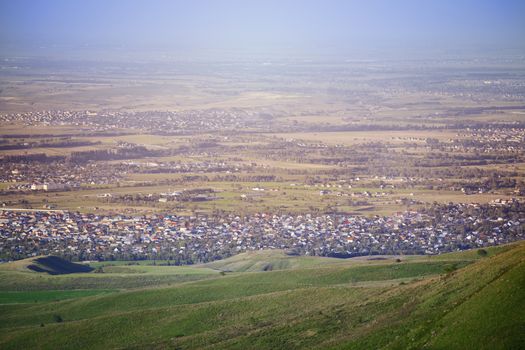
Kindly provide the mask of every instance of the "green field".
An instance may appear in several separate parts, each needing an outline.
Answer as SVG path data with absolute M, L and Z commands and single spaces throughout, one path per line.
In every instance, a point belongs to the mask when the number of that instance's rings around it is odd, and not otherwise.
M 32 262 L 17 262 L 16 269 L 6 264 L 0 266 L 3 290 L 0 294 L 0 349 L 54 348 L 82 348 L 97 349 L 120 348 L 168 348 L 301 349 L 305 348 L 358 349 L 382 348 L 391 349 L 515 349 L 522 347 L 525 342 L 525 292 L 525 243 L 487 249 L 487 256 L 471 251 L 432 257 L 422 256 L 344 259 L 289 256 L 280 251 L 251 252 L 208 264 L 188 267 L 103 263 L 93 263 L 96 272 L 53 275 L 24 270 L 23 266 Z
M 92 290 L 53 290 L 49 291 L 45 290 L 39 291 L 8 291 L 0 292 L 0 304 L 23 303 L 31 303 L 44 302 L 57 301 L 94 295 L 105 293 L 115 292 L 115 290 L 100 290 L 94 289 Z

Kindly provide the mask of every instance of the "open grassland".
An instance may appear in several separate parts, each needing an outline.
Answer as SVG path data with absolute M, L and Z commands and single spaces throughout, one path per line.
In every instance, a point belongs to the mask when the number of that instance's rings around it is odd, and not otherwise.
M 259 91 L 246 91 L 247 85 L 241 91 L 238 87 L 232 87 L 230 79 L 209 75 L 182 74 L 178 73 L 159 76 L 155 73 L 127 75 L 125 80 L 120 75 L 104 74 L 97 76 L 82 77 L 82 74 L 76 73 L 63 79 L 42 79 L 36 80 L 26 77 L 20 77 L 14 80 L 3 80 L 9 85 L 1 101 L 5 111 L 16 111 L 62 109 L 95 110 L 111 108 L 137 111 L 146 110 L 159 110 L 174 109 L 179 110 L 199 108 L 228 108 L 233 106 L 240 107 L 267 107 L 292 105 L 299 110 L 307 97 L 292 93 L 260 92 L 261 84 L 256 84 Z M 72 79 L 80 78 L 81 81 L 72 82 Z M 321 100 L 317 103 L 323 104 Z
M 226 271 L 244 272 L 265 271 L 280 270 L 296 268 L 316 267 L 329 264 L 348 264 L 348 262 L 340 259 L 334 258 L 300 256 L 290 256 L 279 250 L 269 250 L 265 251 L 258 251 L 242 253 L 226 259 L 220 260 L 206 264 L 205 266 L 215 269 Z
M 190 274 L 197 269 L 213 267 L 239 271 L 262 271 L 258 272 L 230 272 L 199 281 L 128 290 L 123 285 L 118 293 L 86 288 L 100 295 L 70 295 L 57 293 L 55 297 L 35 294 L 32 301 L 29 293 L 15 295 L 9 300 L 7 291 L 0 295 L 5 301 L 0 307 L 0 346 L 5 349 L 32 348 L 194 348 L 275 349 L 324 348 L 359 349 L 382 348 L 393 349 L 450 348 L 502 349 L 517 348 L 524 344 L 523 328 L 525 321 L 522 311 L 525 306 L 525 244 L 518 243 L 509 246 L 487 249 L 486 255 L 474 251 L 455 253 L 433 257 L 402 257 L 400 263 L 387 256 L 384 260 L 351 259 L 345 260 L 287 256 L 278 251 L 244 254 L 204 266 L 191 267 Z M 95 273 L 72 276 L 42 276 L 36 273 L 2 269 L 4 276 L 30 274 L 46 279 L 87 278 Z M 150 269 L 167 268 L 180 273 L 179 267 L 132 265 L 121 265 L 131 269 L 146 269 L 142 274 L 160 275 Z M 268 263 L 276 268 L 272 271 L 264 271 Z M 124 278 L 133 278 L 132 273 L 119 275 Z M 100 274 L 103 278 L 114 274 L 109 272 Z
M 22 304 L 42 302 L 55 302 L 63 300 L 83 297 L 106 293 L 111 293 L 117 290 L 100 290 L 94 289 L 92 290 L 53 290 L 49 291 L 45 290 L 37 291 L 6 291 L 0 292 L 0 304 L 17 304 L 24 303 Z
M 24 207 L 41 208 L 44 203 L 49 204 L 58 209 L 96 213 L 122 211 L 126 210 L 145 213 L 173 211 L 180 213 L 202 212 L 210 214 L 217 210 L 242 214 L 249 214 L 263 211 L 301 214 L 307 212 L 334 210 L 339 212 L 358 213 L 365 215 L 387 215 L 404 210 L 421 206 L 416 204 L 410 205 L 398 203 L 405 198 L 422 203 L 458 203 L 486 203 L 507 196 L 494 193 L 489 193 L 466 195 L 458 191 L 432 190 L 419 188 L 382 190 L 365 184 L 332 189 L 341 195 L 332 194 L 320 195 L 322 187 L 306 186 L 300 181 L 305 180 L 300 176 L 282 176 L 282 181 L 260 182 L 198 181 L 185 182 L 181 180 L 184 176 L 202 175 L 198 173 L 172 174 L 160 173 L 162 174 L 139 174 L 130 176 L 128 180 L 118 185 L 90 186 L 78 191 L 46 192 L 32 192 L 25 194 L 11 194 L 4 196 L 3 200 L 14 202 L 21 199 L 28 201 L 23 205 L 8 205 L 12 207 Z M 109 194 L 113 196 L 139 194 L 143 195 L 168 193 L 200 188 L 208 188 L 215 191 L 215 199 L 201 202 L 191 202 L 171 201 L 166 203 L 154 202 L 112 202 L 100 197 Z M 373 193 L 383 191 L 384 195 L 362 199 L 351 197 L 353 193 Z M 164 181 L 179 181 L 173 184 L 159 184 Z M 263 191 L 253 191 L 260 187 Z M 280 174 L 277 168 L 274 173 Z M 212 172 L 207 176 L 213 176 Z
M 59 290 L 65 291 L 78 290 L 99 290 L 149 287 L 154 285 L 178 283 L 218 276 L 219 271 L 203 267 L 181 266 L 157 266 L 142 262 L 124 262 L 120 261 L 110 262 L 92 263 L 88 266 L 81 264 L 76 264 L 95 271 L 88 273 L 61 273 L 53 275 L 46 273 L 38 273 L 30 267 L 35 264 L 35 257 L 10 263 L 0 264 L 0 276 L 2 280 L 0 290 L 5 292 L 16 291 L 39 291 L 44 290 L 48 291 Z M 164 263 L 159 260 L 159 264 Z
M 30 126 L 19 124 L 12 124 L 10 125 L 2 125 L 1 134 L 4 136 L 27 135 L 33 137 L 45 137 L 50 135 L 63 136 L 63 135 L 78 134 L 87 131 L 87 128 L 68 126 L 46 126 L 45 128 L 40 126 Z

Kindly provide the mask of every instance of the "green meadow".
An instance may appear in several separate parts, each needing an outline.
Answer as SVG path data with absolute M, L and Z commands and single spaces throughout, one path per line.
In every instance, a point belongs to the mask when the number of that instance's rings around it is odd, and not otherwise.
M 0 297 L 0 349 L 123 349 L 363 349 L 519 349 L 525 344 L 525 244 L 521 242 L 503 247 L 487 248 L 483 253 L 476 250 L 430 257 L 426 256 L 343 259 L 290 256 L 281 251 L 250 252 L 204 265 L 184 266 L 165 266 L 125 263 L 94 263 L 92 272 L 51 275 L 23 269 L 33 260 L 18 261 L 15 269 L 9 264 L 0 265 L 1 288 Z

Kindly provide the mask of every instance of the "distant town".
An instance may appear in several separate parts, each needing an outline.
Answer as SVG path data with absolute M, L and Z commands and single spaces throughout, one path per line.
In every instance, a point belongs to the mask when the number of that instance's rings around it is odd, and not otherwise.
M 437 254 L 472 248 L 478 248 L 511 242 L 525 238 L 525 205 L 515 200 L 500 200 L 486 205 L 468 204 L 435 205 L 421 212 L 411 211 L 386 217 L 376 216 L 371 218 L 342 215 L 282 215 L 258 214 L 246 217 L 231 215 L 223 217 L 188 217 L 172 215 L 133 216 L 117 215 L 111 216 L 87 214 L 64 211 L 0 210 L 0 238 L 4 244 L 0 247 L 0 257 L 5 261 L 41 255 L 58 254 L 75 261 L 94 260 L 131 260 L 154 259 L 167 260 L 176 265 L 208 262 L 250 250 L 283 249 L 292 255 L 347 257 L 371 255 Z
M 72 260 L 162 260 L 178 265 L 208 262 L 252 250 L 281 249 L 296 255 L 347 257 L 366 255 L 438 254 L 511 242 L 524 238 L 525 174 L 525 112 L 522 70 L 509 68 L 509 61 L 497 59 L 476 63 L 464 59 L 444 61 L 339 62 L 336 69 L 331 63 L 296 62 L 264 67 L 242 62 L 232 66 L 210 63 L 211 67 L 225 75 L 190 75 L 203 67 L 177 64 L 162 80 L 153 79 L 155 66 L 134 68 L 132 63 L 107 75 L 104 64 L 85 63 L 95 75 L 74 69 L 62 77 L 35 85 L 18 83 L 19 70 L 5 62 L 6 93 L 18 94 L 32 87 L 37 91 L 32 105 L 20 105 L 9 99 L 0 115 L 2 130 L 0 142 L 0 260 L 7 261 L 42 255 L 57 255 Z M 53 62 L 17 59 L 34 72 L 53 71 Z M 113 92 L 125 92 L 125 100 L 104 94 L 109 83 Z M 472 67 L 472 74 L 458 74 L 456 64 Z M 137 73 L 132 77 L 121 73 L 128 68 Z M 148 102 L 143 94 L 152 94 L 156 99 Z M 67 74 L 74 74 L 78 79 L 74 85 Z M 86 96 L 86 89 L 102 90 Z

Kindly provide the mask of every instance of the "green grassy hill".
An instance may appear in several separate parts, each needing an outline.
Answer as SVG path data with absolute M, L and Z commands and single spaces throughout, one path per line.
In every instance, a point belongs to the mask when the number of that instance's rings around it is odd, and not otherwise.
M 198 349 L 319 349 L 507 349 L 522 348 L 525 343 L 525 242 L 488 250 L 488 254 L 461 253 L 435 257 L 411 257 L 401 262 L 396 261 L 344 260 L 288 257 L 279 252 L 251 253 L 199 267 L 129 266 L 140 273 L 94 273 L 57 276 L 37 275 L 47 280 L 62 279 L 55 293 L 67 293 L 70 286 L 66 280 L 96 278 L 109 279 L 117 277 L 122 281 L 139 277 L 199 276 L 199 280 L 174 279 L 145 289 L 142 285 L 105 291 L 80 284 L 85 287 L 79 294 L 56 300 L 45 298 L 30 301 L 28 291 L 5 291 L 0 308 L 0 349 L 38 348 L 75 348 L 98 349 L 117 348 Z M 18 290 L 24 289 L 21 274 L 36 274 L 0 269 L 4 276 L 18 283 Z M 266 263 L 277 264 L 273 271 L 219 273 L 208 267 L 241 271 L 257 270 Z M 95 291 L 94 295 L 81 295 Z
M 47 256 L 33 259 L 32 263 L 27 266 L 28 269 L 38 272 L 43 272 L 47 273 L 51 275 L 57 275 L 75 273 L 83 273 L 92 271 L 94 269 L 92 267 L 81 264 L 73 263 L 58 257 L 54 256 Z
M 52 275 L 58 275 L 76 273 L 83 273 L 93 271 L 92 267 L 83 264 L 73 263 L 59 257 L 53 256 L 38 256 L 40 257 L 29 258 L 6 264 L 0 266 L 0 270 L 31 271 L 45 273 Z
M 341 259 L 318 257 L 311 257 L 288 255 L 283 250 L 268 250 L 266 251 L 254 251 L 242 253 L 229 258 L 206 264 L 205 266 L 223 271 L 238 272 L 248 272 L 267 271 L 299 268 L 314 267 L 330 264 L 340 263 Z

